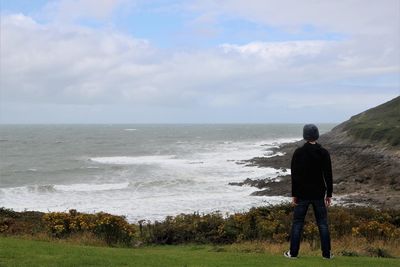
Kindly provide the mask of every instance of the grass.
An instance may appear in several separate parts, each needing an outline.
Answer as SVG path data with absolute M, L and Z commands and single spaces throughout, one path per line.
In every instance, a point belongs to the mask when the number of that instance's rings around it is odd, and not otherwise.
M 285 258 L 279 253 L 266 253 L 246 252 L 234 250 L 232 246 L 190 245 L 162 246 L 148 246 L 137 248 L 119 248 L 101 247 L 81 246 L 62 243 L 29 240 L 6 237 L 0 237 L 0 266 L 78 266 L 148 266 L 160 266 L 164 267 L 173 266 L 250 266 L 254 267 L 261 266 L 265 267 L 272 266 L 298 267 L 303 266 L 311 267 L 330 266 L 344 266 L 348 267 L 357 266 L 363 267 L 386 266 L 400 266 L 400 259 L 394 259 L 363 257 L 350 257 L 338 256 L 334 259 L 327 261 L 318 256 L 305 256 L 294 260 Z
M 378 142 L 386 143 L 392 146 L 400 146 L 400 97 L 396 97 L 390 101 L 371 109 L 370 109 L 352 117 L 349 121 L 347 121 L 344 129 L 348 131 L 353 136 L 357 138 Z

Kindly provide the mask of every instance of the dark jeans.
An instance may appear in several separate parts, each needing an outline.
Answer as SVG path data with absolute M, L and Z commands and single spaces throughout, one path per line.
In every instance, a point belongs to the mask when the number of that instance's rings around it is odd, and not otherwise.
M 330 235 L 328 225 L 327 214 L 327 210 L 323 199 L 313 200 L 298 199 L 298 202 L 294 209 L 293 222 L 291 231 L 290 254 L 293 256 L 297 256 L 299 251 L 301 235 L 303 230 L 304 222 L 305 217 L 310 203 L 313 207 L 314 212 L 320 235 L 322 253 L 324 257 L 329 257 L 331 248 L 330 239 Z

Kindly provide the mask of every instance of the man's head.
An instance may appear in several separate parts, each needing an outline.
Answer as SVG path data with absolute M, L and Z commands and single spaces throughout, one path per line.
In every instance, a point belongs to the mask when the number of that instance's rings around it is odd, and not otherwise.
M 316 141 L 319 137 L 319 131 L 316 125 L 312 124 L 306 124 L 303 129 L 303 138 L 307 141 Z

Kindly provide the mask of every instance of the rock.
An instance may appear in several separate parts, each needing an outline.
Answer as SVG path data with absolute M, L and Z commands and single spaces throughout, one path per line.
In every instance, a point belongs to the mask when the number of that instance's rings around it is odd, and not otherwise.
M 265 190 L 256 191 L 250 194 L 252 196 L 264 196 L 268 195 L 268 194 L 270 190 L 271 189 L 263 189 Z
M 357 177 L 353 180 L 356 182 L 361 183 L 365 180 L 364 179 L 360 177 Z

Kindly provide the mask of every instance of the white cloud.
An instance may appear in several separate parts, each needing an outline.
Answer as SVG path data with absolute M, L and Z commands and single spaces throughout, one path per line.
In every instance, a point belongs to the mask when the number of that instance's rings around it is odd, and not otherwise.
M 342 94 L 331 92 L 326 92 L 322 95 L 313 93 L 305 93 L 298 95 L 294 99 L 291 94 L 285 93 L 274 93 L 270 96 L 270 100 L 275 101 L 280 103 L 285 102 L 287 103 L 287 107 L 295 109 L 302 109 L 306 108 L 319 107 L 323 106 L 327 109 L 334 107 L 339 108 L 344 106 L 351 107 L 352 110 L 364 110 L 374 106 L 378 103 L 383 103 L 389 99 L 394 98 L 393 94 L 375 92 L 367 94 L 358 92 L 346 92 Z M 363 101 L 354 101 L 361 99 Z
M 400 20 L 400 1 L 396 0 L 384 0 L 380 1 L 372 0 L 347 0 L 336 1 L 322 0 L 318 1 L 312 0 L 304 0 L 300 1 L 296 0 L 250 0 L 246 1 L 238 0 L 198 0 L 193 3 L 187 5 L 187 8 L 200 12 L 200 13 L 217 12 L 221 15 L 233 17 L 238 17 L 259 23 L 275 26 L 286 27 L 287 30 L 299 31 L 303 25 L 313 25 L 314 27 L 328 31 L 353 34 L 391 34 L 398 35 L 399 24 Z
M 321 54 L 323 50 L 334 44 L 334 42 L 320 41 L 292 41 L 288 42 L 254 42 L 243 45 L 229 44 L 223 44 L 220 46 L 224 52 L 228 54 L 237 53 L 245 57 L 252 57 L 262 59 L 264 63 L 269 62 L 271 63 L 272 67 L 276 67 L 276 64 L 282 63 L 286 64 L 288 60 L 293 59 L 297 57 L 305 57 L 312 58 Z
M 323 40 L 276 42 L 252 42 L 242 45 L 234 44 L 223 44 L 213 49 L 178 51 L 165 51 L 158 49 L 146 40 L 137 39 L 117 32 L 111 29 L 92 29 L 79 26 L 52 24 L 40 24 L 30 17 L 19 14 L 3 16 L 1 22 L 1 77 L 2 99 L 3 103 L 42 103 L 48 105 L 129 105 L 137 107 L 178 108 L 196 110 L 220 108 L 256 107 L 261 109 L 268 106 L 307 107 L 311 101 L 319 106 L 328 105 L 326 98 L 337 99 L 341 95 L 333 92 L 332 85 L 344 79 L 361 79 L 375 75 L 395 75 L 399 73 L 399 52 L 397 44 L 387 40 L 379 43 L 372 37 L 366 36 L 340 41 L 329 41 Z M 380 93 L 365 91 L 364 94 L 370 94 L 369 103 L 376 102 L 395 94 L 393 89 Z M 352 109 L 352 102 L 338 101 L 339 104 Z M 363 92 L 352 93 L 361 96 Z M 315 98 L 303 97 L 308 94 Z
M 105 30 L 95 30 L 79 27 L 60 28 L 49 25 L 41 25 L 34 22 L 31 18 L 21 15 L 13 15 L 2 18 L 1 59 L 2 67 L 2 82 L 4 86 L 4 98 L 9 97 L 15 99 L 25 97 L 32 101 L 90 101 L 101 98 L 107 98 L 124 85 L 124 78 L 119 82 L 119 78 L 130 77 L 131 86 L 135 86 L 135 75 L 140 75 L 152 68 L 151 60 L 154 55 L 154 50 L 147 41 L 132 38 L 113 32 Z

